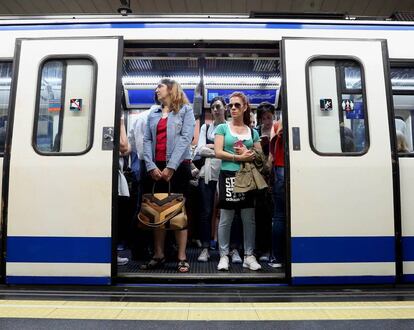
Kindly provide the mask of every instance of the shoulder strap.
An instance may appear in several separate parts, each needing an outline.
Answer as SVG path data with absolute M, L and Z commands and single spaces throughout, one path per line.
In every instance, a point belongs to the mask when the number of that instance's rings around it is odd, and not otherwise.
M 250 127 L 252 141 L 254 142 L 254 135 L 253 128 Z

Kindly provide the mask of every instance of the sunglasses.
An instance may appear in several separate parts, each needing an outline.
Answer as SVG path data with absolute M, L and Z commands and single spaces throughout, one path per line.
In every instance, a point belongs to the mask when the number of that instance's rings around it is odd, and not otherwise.
M 237 109 L 241 109 L 243 105 L 237 102 L 235 103 L 229 103 L 227 106 L 227 107 L 230 111 L 233 107 L 233 106 Z
M 220 104 L 215 104 L 211 106 L 211 109 L 218 109 L 219 110 L 223 108 L 224 107 Z

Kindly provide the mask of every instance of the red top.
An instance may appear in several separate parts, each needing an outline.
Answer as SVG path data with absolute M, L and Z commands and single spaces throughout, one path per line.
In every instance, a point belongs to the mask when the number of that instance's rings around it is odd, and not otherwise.
M 283 128 L 279 133 L 272 138 L 271 145 L 271 149 L 273 157 L 273 162 L 274 166 L 279 166 L 283 167 L 284 165 L 284 153 L 283 132 Z M 279 126 L 279 122 L 276 122 L 273 127 L 275 134 L 277 131 Z
M 161 118 L 158 123 L 157 128 L 156 140 L 155 157 L 155 161 L 161 161 L 165 162 L 166 160 L 167 138 L 167 123 L 168 117 L 166 118 Z

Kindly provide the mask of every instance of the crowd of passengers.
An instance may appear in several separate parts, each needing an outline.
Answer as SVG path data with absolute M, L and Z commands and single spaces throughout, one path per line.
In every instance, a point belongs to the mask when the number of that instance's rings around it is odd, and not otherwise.
M 201 126 L 197 145 L 194 150 L 191 145 L 194 137 L 195 121 L 193 110 L 181 86 L 174 80 L 162 78 L 155 91 L 155 104 L 149 109 L 138 114 L 128 133 L 121 118 L 119 194 L 120 223 L 119 228 L 119 243 L 125 242 L 128 234 L 134 238 L 129 240 L 133 258 L 139 260 L 146 256 L 149 260 L 139 266 L 141 270 L 162 268 L 171 251 L 167 233 L 164 229 L 152 229 L 153 238 L 148 231 L 137 230 L 136 219 L 132 228 L 128 226 L 128 200 L 134 195 L 136 203 L 129 211 L 136 218 L 143 193 L 151 193 L 155 182 L 158 191 L 181 193 L 187 198 L 191 237 L 196 238 L 200 249 L 198 262 L 207 262 L 210 258 L 210 251 L 218 247 L 220 258 L 216 269 L 220 271 L 229 271 L 229 263 L 242 263 L 244 268 L 256 271 L 261 269 L 261 262 L 266 262 L 272 267 L 282 267 L 285 262 L 285 207 L 283 131 L 281 120 L 275 120 L 275 106 L 267 102 L 261 103 L 257 109 L 257 117 L 252 115 L 248 98 L 241 91 L 230 94 L 228 105 L 222 97 L 215 97 L 210 104 L 212 121 Z M 177 271 L 182 273 L 189 272 L 190 266 L 187 257 L 188 229 L 175 230 L 175 256 L 177 260 Z M 263 189 L 249 189 L 245 192 L 234 192 L 235 175 L 243 170 L 256 170 L 255 174 Z M 129 157 L 133 180 L 127 175 L 124 155 Z M 128 263 L 128 258 L 118 257 L 119 266 Z

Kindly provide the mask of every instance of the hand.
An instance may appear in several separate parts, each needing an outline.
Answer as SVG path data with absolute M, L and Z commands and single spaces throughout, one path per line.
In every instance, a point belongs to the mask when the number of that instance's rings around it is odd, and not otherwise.
M 175 171 L 173 171 L 175 170 L 167 167 L 165 168 L 164 169 L 161 174 L 162 175 L 162 179 L 163 179 L 167 182 L 169 182 L 171 179 Z
M 162 176 L 162 172 L 157 168 L 156 168 L 150 171 L 151 178 L 155 181 L 157 181 L 161 180 Z
M 214 149 L 214 144 L 206 144 L 205 147 L 210 149 Z
M 249 162 L 254 160 L 255 156 L 254 152 L 251 150 L 246 149 L 241 155 L 240 160 L 245 162 Z
M 247 146 L 242 145 L 244 146 L 238 147 L 234 146 L 233 148 L 235 152 L 236 153 L 234 154 L 241 155 L 246 151 L 247 151 L 249 150 L 245 147 Z

